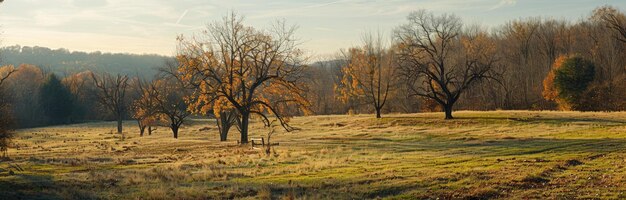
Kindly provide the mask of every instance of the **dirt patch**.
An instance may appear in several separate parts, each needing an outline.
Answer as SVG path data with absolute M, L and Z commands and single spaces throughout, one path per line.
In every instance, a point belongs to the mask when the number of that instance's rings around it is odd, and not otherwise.
M 604 157 L 606 155 L 604 154 L 595 154 L 597 155 L 593 155 L 587 158 L 590 160 L 594 160 L 598 158 Z
M 576 166 L 581 165 L 584 163 L 580 161 L 575 159 L 570 159 L 572 160 L 567 160 L 565 164 L 565 166 L 569 167 L 572 166 Z
M 544 185 L 549 182 L 549 180 L 543 177 L 534 175 L 529 175 L 531 176 L 528 176 L 523 179 L 522 178 L 522 183 L 523 183 L 527 186 L 531 186 Z
M 347 124 L 339 122 L 335 122 L 337 123 L 330 123 L 322 124 L 319 126 L 328 127 L 343 127 L 347 125 Z
M 204 127 L 197 130 L 200 131 L 208 131 L 212 129 L 209 127 Z

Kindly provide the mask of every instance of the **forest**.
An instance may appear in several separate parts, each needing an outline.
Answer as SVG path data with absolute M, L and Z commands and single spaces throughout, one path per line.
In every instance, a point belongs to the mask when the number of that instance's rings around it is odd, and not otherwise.
M 426 10 L 414 10 L 392 30 L 361 33 L 361 44 L 336 50 L 335 55 L 311 58 L 301 49 L 297 26 L 278 20 L 267 30 L 247 25 L 245 17 L 234 12 L 210 23 L 197 35 L 178 35 L 175 56 L 87 52 L 14 45 L 0 48 L 0 145 L 5 161 L 11 155 L 38 174 L 39 164 L 50 164 L 61 181 L 44 187 L 44 193 L 62 198 L 101 198 L 74 184 L 64 169 L 98 181 L 85 184 L 98 189 L 108 198 L 142 198 L 143 190 L 158 200 L 162 187 L 172 188 L 167 197 L 185 199 L 242 198 L 265 195 L 271 198 L 281 195 L 315 198 L 331 198 L 339 193 L 341 199 L 396 197 L 409 193 L 420 199 L 443 198 L 480 199 L 500 197 L 541 198 L 542 187 L 571 181 L 556 174 L 580 165 L 617 158 L 612 153 L 623 146 L 623 113 L 626 109 L 626 16 L 620 8 L 606 5 L 593 9 L 579 21 L 541 17 L 519 18 L 491 28 L 468 23 L 453 13 L 437 13 Z M 4 186 L 0 167 L 0 191 L 33 189 L 21 184 Z M 152 190 L 119 189 L 117 185 L 143 184 Z M 69 159 L 56 155 L 79 152 L 84 157 Z M 370 162 L 385 166 L 375 173 L 368 171 Z M 205 179 L 220 184 L 204 192 Z M 516 177 L 511 167 L 522 169 L 528 176 Z M 395 154 L 405 156 L 416 162 L 408 166 Z M 111 157 L 102 162 L 93 157 L 103 152 Z M 482 165 L 488 161 L 498 167 L 497 173 Z M 496 175 L 511 181 L 506 184 L 495 183 Z M 253 151 L 260 138 L 263 148 L 260 152 Z M 190 191 L 180 189 L 185 182 L 192 183 Z M 560 191 L 552 191 L 550 198 L 568 198 L 573 196 L 553 196 Z M 584 143 L 605 146 L 596 151 Z M 263 178 L 279 184 L 274 186 L 263 184 Z M 155 157 L 142 157 L 136 152 L 147 152 Z M 432 166 L 434 177 L 428 177 L 427 167 Z M 474 181 L 490 187 L 463 183 Z M 11 163 L 5 167 L 21 171 Z M 60 160 L 50 160 L 40 155 L 51 156 Z M 370 183 L 379 190 L 367 190 Z M 574 195 L 577 190 L 568 190 L 565 194 Z M 594 167 L 602 167 L 607 163 L 595 163 Z M 514 193 L 523 189 L 534 193 Z M 193 153 L 207 147 L 213 150 Z M 585 188 L 595 187 L 593 183 L 586 183 Z M 95 184 L 111 181 L 109 186 Z M 579 151 L 563 149 L 575 146 Z M 17 192 L 14 197 L 30 194 Z M 327 191 L 315 195 L 317 189 Z M 409 171 L 422 175 L 413 177 Z

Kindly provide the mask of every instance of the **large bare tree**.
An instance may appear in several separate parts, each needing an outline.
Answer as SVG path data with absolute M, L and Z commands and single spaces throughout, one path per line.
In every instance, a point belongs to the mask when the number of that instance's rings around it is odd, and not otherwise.
M 444 14 L 436 17 L 433 13 L 423 10 L 412 12 L 408 17 L 408 23 L 399 27 L 394 34 L 398 44 L 398 57 L 402 73 L 410 86 L 412 94 L 433 100 L 440 104 L 445 112 L 445 119 L 453 119 L 452 110 L 454 105 L 461 96 L 463 92 L 479 80 L 492 77 L 490 73 L 496 61 L 494 55 L 495 47 L 487 34 L 476 27 L 471 27 L 464 30 L 460 17 Z
M 294 37 L 295 27 L 286 26 L 284 22 L 276 23 L 270 30 L 262 31 L 243 24 L 243 18 L 232 13 L 221 21 L 210 24 L 200 38 L 188 38 L 179 37 L 179 53 L 177 57 L 180 64 L 179 71 L 183 81 L 195 88 L 191 107 L 194 112 L 201 114 L 205 114 L 210 111 L 219 117 L 222 111 L 232 109 L 237 112 L 242 143 L 248 143 L 249 122 L 251 115 L 257 116 L 268 125 L 271 117 L 275 117 L 288 132 L 294 128 L 288 125 L 288 117 L 293 114 L 289 109 L 307 104 L 304 94 L 305 88 L 301 80 L 303 75 L 302 53 L 298 48 L 298 43 Z
M 123 123 L 124 115 L 126 112 L 128 102 L 126 98 L 127 87 L 129 86 L 129 79 L 127 75 L 121 75 L 119 74 L 115 76 L 107 73 L 102 73 L 101 75 L 97 75 L 94 73 L 90 73 L 95 85 L 99 90 L 97 94 L 99 103 L 109 111 L 115 118 L 117 122 L 117 132 L 122 134 L 122 139 L 124 138 L 123 129 Z

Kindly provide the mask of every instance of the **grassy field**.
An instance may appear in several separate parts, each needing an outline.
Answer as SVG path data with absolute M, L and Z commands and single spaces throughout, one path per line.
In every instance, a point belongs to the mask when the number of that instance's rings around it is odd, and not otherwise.
M 0 161 L 0 198 L 13 199 L 202 199 L 206 198 L 289 199 L 352 199 L 375 198 L 408 199 L 439 198 L 500 198 L 504 199 L 551 198 L 626 198 L 626 113 L 594 113 L 509 111 L 478 112 L 455 112 L 456 120 L 443 120 L 442 113 L 387 115 L 378 120 L 369 115 L 345 116 L 315 116 L 294 118 L 291 123 L 302 130 L 289 133 L 278 131 L 272 138 L 272 142 L 279 142 L 271 156 L 266 156 L 261 149 L 235 145 L 238 136 L 235 128 L 231 133 L 229 142 L 221 142 L 212 121 L 195 121 L 182 129 L 178 140 L 173 138 L 167 128 L 159 128 L 153 135 L 140 137 L 135 123 L 130 121 L 125 124 L 127 138 L 122 141 L 114 131 L 115 123 L 94 123 L 20 130 L 15 140 L 16 147 L 9 150 L 12 161 Z M 269 130 L 254 123 L 251 138 L 266 134 Z

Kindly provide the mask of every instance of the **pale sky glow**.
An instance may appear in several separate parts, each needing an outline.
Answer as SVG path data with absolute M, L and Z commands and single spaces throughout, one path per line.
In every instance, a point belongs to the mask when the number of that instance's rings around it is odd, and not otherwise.
M 71 50 L 113 52 L 150 53 L 165 55 L 174 55 L 176 35 L 197 33 L 208 23 L 220 19 L 231 10 L 246 16 L 246 24 L 261 28 L 265 27 L 277 19 L 285 19 L 288 24 L 295 24 L 299 26 L 297 35 L 303 42 L 302 48 L 312 55 L 327 55 L 358 44 L 364 32 L 381 30 L 387 33 L 398 25 L 404 23 L 407 13 L 419 9 L 427 9 L 439 13 L 447 12 L 456 14 L 463 18 L 465 23 L 476 23 L 491 27 L 502 24 L 507 21 L 532 16 L 552 17 L 558 19 L 578 20 L 589 15 L 595 7 L 609 4 L 622 10 L 626 9 L 626 0 L 386 0 L 275 0 L 271 1 L 251 0 L 231 1 L 201 0 L 35 0 L 6 0 L 0 5 L 1 45 L 43 46 L 53 48 L 66 48 Z

